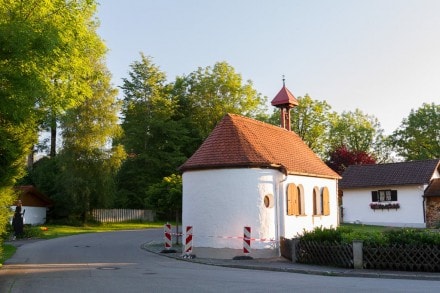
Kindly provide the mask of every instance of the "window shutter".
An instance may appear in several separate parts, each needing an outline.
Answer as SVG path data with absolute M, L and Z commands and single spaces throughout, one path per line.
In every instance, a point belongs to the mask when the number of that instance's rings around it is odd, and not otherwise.
M 298 203 L 297 188 L 295 184 L 289 184 L 287 188 L 287 215 L 296 215 L 298 211 L 297 206 Z
M 295 215 L 299 215 L 299 205 L 300 203 L 298 195 L 298 190 L 295 185 L 292 187 L 293 199 L 293 205 L 292 210 L 293 208 L 293 214 Z
M 397 201 L 397 190 L 391 190 L 391 201 Z
M 372 191 L 372 202 L 377 202 L 378 200 L 378 191 Z
M 328 216 L 326 215 L 330 215 L 330 204 L 329 199 L 330 201 L 329 192 L 329 191 L 327 187 L 324 187 L 322 191 L 323 193 L 323 215 Z
M 313 192 L 313 215 L 317 215 L 317 199 L 316 190 L 314 187 Z

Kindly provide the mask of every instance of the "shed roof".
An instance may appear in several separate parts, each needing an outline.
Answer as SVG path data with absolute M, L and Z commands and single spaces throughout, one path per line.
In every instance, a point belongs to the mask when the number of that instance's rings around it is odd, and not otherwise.
M 39 190 L 32 185 L 25 185 L 23 186 L 19 186 L 15 188 L 20 191 L 19 199 L 22 200 L 23 207 L 24 206 L 49 207 L 53 206 L 53 202 L 50 198 L 38 191 Z
M 253 167 L 274 168 L 282 170 L 290 174 L 313 176 L 327 178 L 340 178 L 340 176 L 326 165 L 302 140 L 296 133 L 285 129 L 249 118 L 234 114 L 227 114 L 219 123 L 200 147 L 180 168 L 181 171 L 207 169 L 245 167 Z
M 434 159 L 432 160 L 425 160 L 405 162 L 382 164 L 356 165 L 349 166 L 342 175 L 342 179 L 339 183 L 339 188 L 344 189 L 379 186 L 413 185 L 422 184 L 429 184 L 435 171 L 439 168 L 440 159 Z

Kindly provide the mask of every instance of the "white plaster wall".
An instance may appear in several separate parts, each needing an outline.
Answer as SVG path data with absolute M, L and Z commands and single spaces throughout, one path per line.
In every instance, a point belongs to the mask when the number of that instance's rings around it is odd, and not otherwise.
M 425 227 L 423 209 L 423 186 L 414 186 L 374 187 L 370 188 L 354 189 L 344 190 L 343 197 L 343 223 L 349 223 L 359 222 L 364 224 L 386 226 L 409 227 Z M 371 191 L 388 189 L 397 190 L 397 201 L 400 205 L 400 209 L 380 210 L 374 210 L 370 208 L 371 199 Z
M 276 200 L 275 192 L 276 188 L 274 182 L 281 180 L 281 172 L 270 169 L 248 168 L 250 169 L 226 169 L 191 171 L 183 172 L 183 186 L 182 219 L 183 229 L 187 226 L 193 226 L 193 247 L 225 248 L 242 250 L 243 240 L 237 238 L 243 236 L 243 226 L 251 226 L 251 238 L 265 239 L 276 238 L 275 212 L 276 203 L 272 203 L 271 207 L 267 208 L 264 205 L 264 196 L 268 194 L 274 195 L 272 201 Z M 273 243 L 251 241 L 251 250 L 273 248 Z
M 28 224 L 35 225 L 44 224 L 46 221 L 46 212 L 47 208 L 45 207 L 38 207 L 22 206 L 22 211 L 25 211 L 24 216 L 24 224 Z M 11 208 L 14 212 L 16 207 L 17 206 L 12 206 Z M 11 224 L 12 222 L 12 217 L 11 219 Z
M 290 175 L 283 185 L 283 189 L 281 193 L 282 200 L 280 201 L 281 205 L 280 211 L 283 216 L 283 222 L 281 226 L 281 236 L 287 238 L 291 238 L 303 233 L 304 229 L 310 231 L 317 227 L 334 228 L 338 227 L 338 220 L 339 210 L 337 202 L 337 180 L 333 179 L 318 178 L 305 176 Z M 302 185 L 304 191 L 305 209 L 305 215 L 295 216 L 287 216 L 287 196 L 286 191 L 289 183 L 293 183 L 296 185 Z M 313 216 L 313 189 L 318 186 L 320 193 L 323 187 L 327 187 L 329 191 L 330 209 L 330 215 L 326 216 L 321 215 Z

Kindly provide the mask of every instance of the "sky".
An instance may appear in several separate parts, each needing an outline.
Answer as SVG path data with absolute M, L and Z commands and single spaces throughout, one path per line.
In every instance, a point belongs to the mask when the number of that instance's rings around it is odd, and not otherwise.
M 377 118 L 386 134 L 390 134 L 401 125 L 402 120 L 425 103 L 440 103 L 440 1 L 436 0 L 274 0 L 123 0 L 99 0 L 97 17 L 100 22 L 99 34 L 108 47 L 107 66 L 112 74 L 114 86 L 122 86 L 122 78 L 127 78 L 131 63 L 140 60 L 140 52 L 153 58 L 153 62 L 166 74 L 169 82 L 173 82 L 177 76 L 187 75 L 201 67 L 213 66 L 217 62 L 225 61 L 241 75 L 244 81 L 251 80 L 256 90 L 271 101 L 282 87 L 282 76 L 285 76 L 286 87 L 298 98 L 308 94 L 313 100 L 325 101 L 337 112 L 360 110 Z

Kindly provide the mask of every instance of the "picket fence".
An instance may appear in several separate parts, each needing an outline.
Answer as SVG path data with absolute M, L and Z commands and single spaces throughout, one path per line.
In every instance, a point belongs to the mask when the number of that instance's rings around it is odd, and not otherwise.
M 93 219 L 99 222 L 121 222 L 133 220 L 138 220 L 150 222 L 154 221 L 156 216 L 154 211 L 150 210 L 134 209 L 92 209 L 92 215 Z

